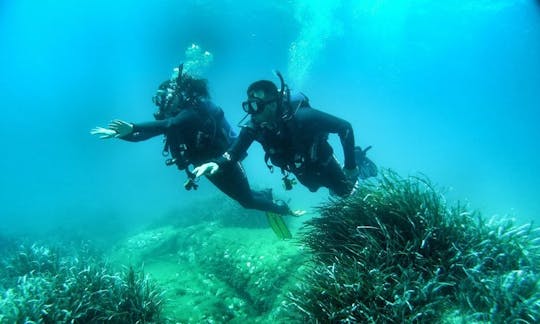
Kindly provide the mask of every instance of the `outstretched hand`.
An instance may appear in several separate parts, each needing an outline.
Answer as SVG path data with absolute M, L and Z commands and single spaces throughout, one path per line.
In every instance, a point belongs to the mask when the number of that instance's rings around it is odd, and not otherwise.
M 208 162 L 196 167 L 192 171 L 196 178 L 197 178 L 203 175 L 212 175 L 216 173 L 219 169 L 219 165 L 217 163 L 213 162 Z
M 122 137 L 131 134 L 133 131 L 133 124 L 123 121 L 124 120 L 115 119 L 109 123 L 108 128 L 112 130 L 117 132 L 117 137 Z
M 113 138 L 117 136 L 117 132 L 113 130 L 101 127 L 96 127 L 92 129 L 91 128 L 90 134 L 99 136 L 100 139 L 108 139 Z
M 133 124 L 120 120 L 116 119 L 109 123 L 108 128 L 100 127 L 96 127 L 90 130 L 90 134 L 99 136 L 100 139 L 107 139 L 121 137 L 131 134 L 133 131 Z

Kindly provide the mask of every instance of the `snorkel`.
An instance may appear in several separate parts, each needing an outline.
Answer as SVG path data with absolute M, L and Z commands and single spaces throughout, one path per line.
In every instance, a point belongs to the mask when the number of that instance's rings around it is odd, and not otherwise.
M 293 103 L 297 101 L 293 98 L 291 98 L 291 91 L 290 87 L 286 84 L 282 75 L 279 71 L 275 70 L 274 73 L 280 80 L 279 100 L 278 103 L 279 107 L 278 108 L 281 114 L 280 118 L 284 121 L 290 120 L 296 112 L 306 101 L 303 99 L 293 108 Z M 302 94 L 303 98 L 306 96 Z
M 175 95 L 179 93 L 181 88 L 183 72 L 183 69 L 184 63 L 181 63 L 178 67 L 173 69 L 173 72 L 170 79 L 172 87 L 171 87 L 173 90 Z
M 290 96 L 290 90 L 286 83 L 285 83 L 284 79 L 282 75 L 278 70 L 273 70 L 274 74 L 279 78 L 280 82 L 280 90 L 278 91 L 279 95 L 279 101 L 280 107 L 284 100 L 284 99 L 288 100 Z

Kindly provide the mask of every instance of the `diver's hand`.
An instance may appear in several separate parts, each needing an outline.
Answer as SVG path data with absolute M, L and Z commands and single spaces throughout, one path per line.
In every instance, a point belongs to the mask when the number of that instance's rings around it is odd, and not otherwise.
M 99 136 L 99 138 L 103 139 L 116 138 L 125 136 L 131 134 L 133 131 L 133 124 L 120 120 L 116 119 L 109 123 L 108 128 L 98 127 L 93 128 L 90 132 L 90 134 Z
M 108 124 L 109 129 L 110 129 L 117 132 L 117 136 L 115 137 L 121 137 L 126 136 L 132 133 L 133 131 L 133 124 L 124 121 L 122 120 L 116 119 L 112 121 Z
M 304 210 L 293 210 L 290 215 L 294 217 L 299 217 L 304 215 L 308 212 Z
M 91 128 L 90 134 L 99 136 L 100 139 L 107 139 L 114 138 L 119 134 L 115 131 L 107 128 L 100 127 L 96 127 L 92 129 Z
M 219 169 L 219 165 L 217 163 L 213 162 L 209 162 L 201 165 L 193 169 L 193 172 L 197 178 L 203 175 L 212 175 L 216 173 Z

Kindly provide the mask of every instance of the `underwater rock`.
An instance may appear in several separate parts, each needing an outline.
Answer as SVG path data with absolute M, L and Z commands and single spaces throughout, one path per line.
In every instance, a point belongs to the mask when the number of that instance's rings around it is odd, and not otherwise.
M 116 262 L 128 262 L 135 265 L 144 265 L 145 272 L 149 273 L 167 292 L 167 301 L 164 305 L 164 316 L 174 321 L 187 322 L 216 322 L 243 321 L 274 322 L 286 311 L 282 304 L 287 301 L 285 295 L 296 282 L 296 278 L 304 269 L 305 260 L 298 246 L 289 241 L 277 240 L 274 234 L 269 228 L 255 229 L 232 227 L 224 227 L 218 222 L 204 222 L 199 224 L 185 227 L 174 227 L 168 226 L 148 230 L 132 237 L 113 249 L 110 258 Z

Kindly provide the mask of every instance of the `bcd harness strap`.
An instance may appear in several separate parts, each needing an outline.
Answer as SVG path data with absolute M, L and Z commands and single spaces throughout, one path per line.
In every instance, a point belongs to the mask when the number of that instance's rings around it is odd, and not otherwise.
M 281 173 L 283 175 L 282 180 L 285 190 L 290 190 L 292 189 L 294 184 L 296 184 L 296 179 L 292 178 L 291 177 L 290 167 L 288 165 L 284 167 L 280 167 Z M 264 159 L 267 167 L 269 169 L 272 174 L 274 170 L 274 166 L 270 163 L 269 162 L 270 158 L 270 154 L 269 153 L 265 153 Z
M 176 163 L 179 168 L 183 168 L 186 174 L 187 179 L 184 183 L 184 188 L 189 191 L 190 189 L 197 190 L 199 185 L 197 184 L 198 180 L 193 172 L 189 171 L 188 165 L 187 158 L 183 158 L 182 166 L 178 162 L 178 157 L 174 157 L 170 158 L 166 158 L 165 165 L 170 166 Z M 165 156 L 169 156 L 170 152 L 169 144 L 167 140 L 165 140 L 165 145 L 161 155 Z M 187 148 L 185 144 L 179 144 L 179 154 L 183 157 Z
M 165 135 L 164 147 L 162 151 L 163 156 L 168 157 L 165 162 L 166 166 L 176 165 L 181 170 L 185 171 L 187 178 L 184 184 L 185 190 L 197 190 L 199 185 L 197 184 L 198 180 L 193 172 L 189 171 L 189 165 L 191 162 L 187 156 L 187 145 L 184 143 L 179 144 L 174 150 L 174 154 L 171 150 L 172 148 L 168 138 Z M 214 113 L 209 112 L 208 109 L 203 109 L 197 108 L 196 112 L 207 118 L 203 126 L 210 126 L 211 129 L 209 133 L 199 131 L 196 136 L 197 146 L 202 145 L 204 141 L 208 140 L 211 143 L 215 141 L 216 136 L 218 129 L 218 124 L 216 120 L 218 118 L 223 118 L 222 111 L 219 109 Z M 222 129 L 221 131 L 225 135 L 226 130 Z

